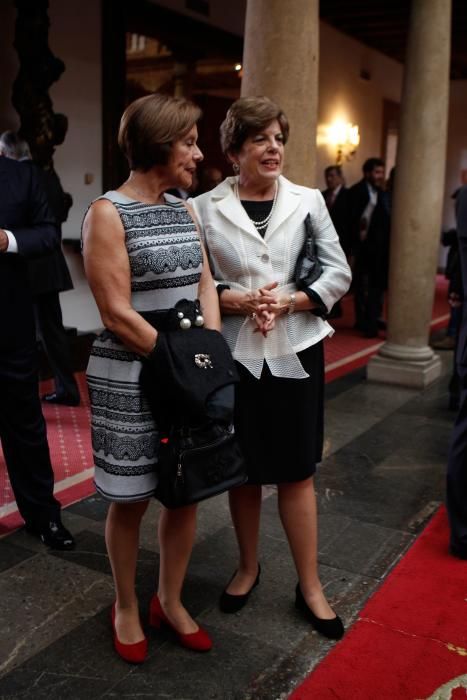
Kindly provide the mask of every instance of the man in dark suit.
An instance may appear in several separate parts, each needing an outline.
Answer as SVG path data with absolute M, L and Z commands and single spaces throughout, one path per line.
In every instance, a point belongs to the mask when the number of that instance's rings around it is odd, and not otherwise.
M 459 379 L 461 388 L 460 393 L 459 410 L 452 436 L 448 463 L 447 480 L 447 507 L 450 524 L 450 549 L 452 554 L 463 559 L 467 559 L 467 185 L 464 185 L 457 194 L 456 201 L 457 232 L 459 252 L 462 272 L 463 300 L 463 312 L 456 357 Z
M 54 480 L 46 434 L 46 428 L 39 397 L 37 354 L 33 302 L 26 259 L 51 252 L 59 243 L 59 235 L 36 171 L 29 163 L 22 164 L 0 155 L 0 297 L 2 301 L 0 309 L 0 437 L 11 484 L 19 510 L 29 532 L 39 537 L 48 546 L 58 549 L 71 549 L 74 545 L 73 537 L 61 524 L 60 505 L 53 495 Z
M 340 240 L 341 246 L 348 259 L 350 253 L 350 228 L 349 191 L 345 186 L 342 170 L 339 165 L 332 165 L 325 168 L 324 175 L 327 187 L 322 193 L 326 203 L 330 216 Z
M 38 258 L 28 260 L 28 265 L 32 290 L 35 303 L 35 311 L 38 334 L 46 352 L 54 376 L 55 391 L 41 397 L 44 402 L 76 406 L 81 402 L 78 386 L 73 374 L 72 359 L 67 335 L 63 324 L 59 293 L 74 288 L 61 246 L 52 251 Z M 54 170 L 45 170 L 38 169 L 49 207 L 59 228 L 61 238 L 61 224 L 66 220 L 72 201 L 71 196 L 64 192 L 59 179 Z M 28 163 L 31 159 L 29 147 L 26 141 L 13 131 L 5 131 L 0 136 L 0 155 Z
M 351 254 L 354 259 L 353 268 L 353 276 L 355 315 L 355 327 L 369 337 L 376 337 L 382 322 L 381 317 L 384 294 L 387 284 L 389 260 L 389 239 L 390 225 L 389 210 L 385 200 L 384 187 L 384 162 L 378 158 L 370 158 L 363 164 L 363 179 L 349 189 Z
M 324 175 L 327 187 L 322 193 L 332 221 L 338 235 L 341 246 L 348 260 L 350 256 L 350 226 L 348 189 L 345 186 L 342 170 L 339 165 L 330 165 L 324 170 Z M 338 318 L 342 316 L 341 302 L 339 301 L 334 306 L 329 314 L 329 318 Z

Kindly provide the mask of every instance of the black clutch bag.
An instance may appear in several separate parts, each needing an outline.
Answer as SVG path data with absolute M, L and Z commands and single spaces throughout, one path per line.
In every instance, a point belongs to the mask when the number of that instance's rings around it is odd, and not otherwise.
M 304 291 L 318 279 L 322 273 L 322 266 L 317 256 L 316 245 L 313 236 L 313 229 L 311 220 L 311 216 L 308 212 L 304 222 L 305 228 L 305 241 L 302 249 L 297 259 L 294 275 L 294 280 L 298 290 Z

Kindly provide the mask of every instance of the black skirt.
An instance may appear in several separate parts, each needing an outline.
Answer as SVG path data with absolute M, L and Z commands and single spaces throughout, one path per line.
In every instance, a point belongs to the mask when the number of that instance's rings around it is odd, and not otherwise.
M 291 379 L 274 377 L 265 363 L 260 380 L 254 377 L 242 364 L 236 363 L 241 379 L 236 391 L 235 428 L 247 462 L 248 484 L 272 484 L 296 482 L 311 477 L 316 469 L 316 463 L 321 461 L 323 444 L 324 380 L 324 368 L 323 345 L 322 341 L 296 354 L 309 377 L 304 379 Z

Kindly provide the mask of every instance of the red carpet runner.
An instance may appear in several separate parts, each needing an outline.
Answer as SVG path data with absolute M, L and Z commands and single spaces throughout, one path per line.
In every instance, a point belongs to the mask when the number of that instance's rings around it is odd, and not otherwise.
M 63 505 L 68 505 L 93 493 L 92 479 L 93 475 L 93 461 L 90 440 L 89 422 L 90 418 L 89 402 L 84 372 L 76 375 L 82 399 L 81 406 L 71 407 L 55 405 L 43 405 L 43 411 L 47 424 L 48 441 L 55 474 L 55 494 Z M 23 522 L 18 513 L 7 474 L 2 452 L 0 447 L 0 535 L 20 526 Z M 53 391 L 52 381 L 41 382 L 41 394 Z
M 47 422 L 49 443 L 56 480 L 56 495 L 64 506 L 83 498 L 93 492 L 92 481 L 93 465 L 89 429 L 89 404 L 84 373 L 77 375 L 83 403 L 78 407 L 52 406 L 44 406 L 44 414 Z M 384 332 L 380 338 L 368 339 L 353 330 L 353 298 L 347 295 L 342 302 L 343 317 L 330 322 L 336 329 L 336 334 L 325 342 L 326 373 L 326 382 L 329 382 L 367 364 L 371 356 L 375 354 L 384 341 Z M 0 447 L 0 535 L 21 525 L 22 521 L 16 509 Z M 446 324 L 448 318 L 447 295 L 447 282 L 444 277 L 438 275 L 431 324 L 432 331 Z M 52 382 L 42 382 L 41 394 L 52 390 Z
M 448 531 L 447 517 L 443 507 L 437 514 L 407 554 L 364 608 L 353 626 L 304 683 L 290 696 L 289 700 L 459 700 L 467 698 L 467 562 L 456 559 L 447 553 Z

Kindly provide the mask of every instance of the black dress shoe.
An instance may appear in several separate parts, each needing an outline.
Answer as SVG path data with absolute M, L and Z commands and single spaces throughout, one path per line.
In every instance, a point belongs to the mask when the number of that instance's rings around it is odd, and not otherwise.
M 311 610 L 308 606 L 303 596 L 299 583 L 296 585 L 296 594 L 295 607 L 303 613 L 308 621 L 310 622 L 317 632 L 330 639 L 338 640 L 343 637 L 345 630 L 341 618 L 336 615 L 336 617 L 331 619 L 326 619 L 318 618 Z
M 63 525 L 60 520 L 56 520 L 41 524 L 31 523 L 26 523 L 26 531 L 31 534 L 39 538 L 44 544 L 53 549 L 60 550 L 72 550 L 75 546 L 75 540 L 71 534 Z
M 259 584 L 261 569 L 259 563 L 257 576 L 252 586 L 248 592 L 242 595 L 233 595 L 228 593 L 225 588 L 219 599 L 219 607 L 222 612 L 229 614 L 235 613 L 242 609 L 246 604 L 253 589 Z M 235 572 L 226 588 L 234 578 L 237 572 Z
M 46 394 L 42 396 L 42 402 L 50 404 L 57 404 L 71 406 L 78 406 L 80 403 L 80 398 L 64 394 L 58 394 L 55 392 L 51 392 L 53 393 Z
M 450 546 L 450 553 L 454 556 L 461 559 L 466 560 L 467 560 L 467 546 L 463 546 L 455 544 L 456 543 L 451 543 Z

